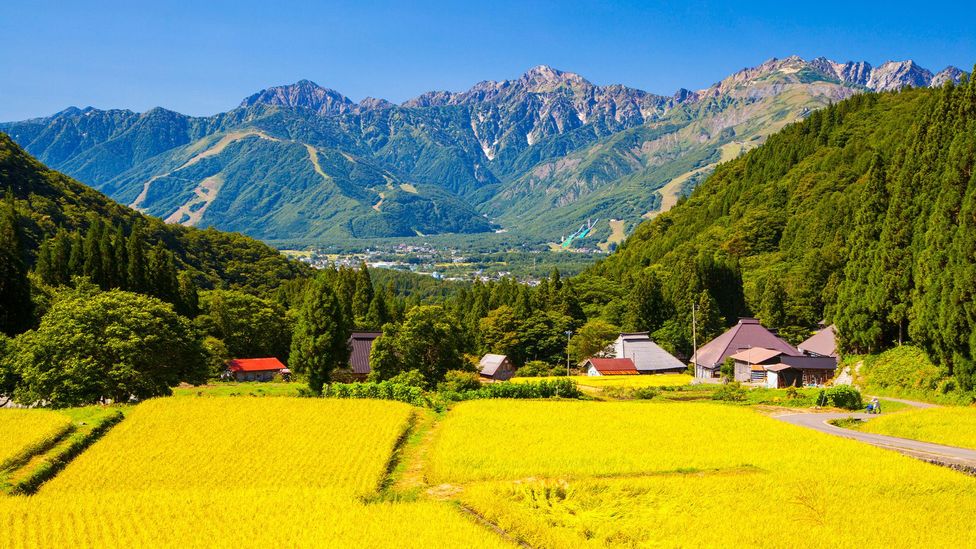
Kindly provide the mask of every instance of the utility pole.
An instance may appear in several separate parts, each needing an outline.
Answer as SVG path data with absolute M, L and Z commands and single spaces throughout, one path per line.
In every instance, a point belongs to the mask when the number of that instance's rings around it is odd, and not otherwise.
M 573 332 L 572 330 L 568 330 L 564 333 L 567 335 L 567 377 L 571 376 L 571 370 L 570 349 L 569 349 L 571 338 Z
M 692 306 L 693 328 L 693 361 L 696 378 L 698 376 L 697 353 L 697 323 L 696 319 L 697 303 L 693 301 Z

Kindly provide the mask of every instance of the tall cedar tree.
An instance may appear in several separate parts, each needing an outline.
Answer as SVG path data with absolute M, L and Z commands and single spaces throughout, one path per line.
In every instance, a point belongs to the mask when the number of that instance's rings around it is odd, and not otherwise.
M 335 292 L 326 277 L 320 276 L 310 282 L 306 291 L 305 299 L 300 309 L 292 340 L 289 365 L 297 372 L 307 374 L 309 387 L 315 393 L 320 394 L 325 383 L 329 382 L 332 370 L 347 366 L 350 352 L 348 341 L 350 334 L 349 322 L 343 313 Z
M 27 266 L 25 262 L 20 224 L 12 192 L 8 188 L 0 214 L 0 332 L 13 336 L 29 329 L 33 321 L 33 309 L 29 281 L 27 277 Z

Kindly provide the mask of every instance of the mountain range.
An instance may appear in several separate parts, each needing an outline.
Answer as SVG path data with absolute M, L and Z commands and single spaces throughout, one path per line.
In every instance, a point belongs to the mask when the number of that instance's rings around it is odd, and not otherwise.
M 447 233 L 482 233 L 503 230 L 529 242 L 556 242 L 589 218 L 597 222 L 589 240 L 605 247 L 620 240 L 638 223 L 670 208 L 718 165 L 760 145 L 772 133 L 820 108 L 860 92 L 931 86 L 961 79 L 964 72 L 951 66 L 935 74 L 910 61 L 885 63 L 875 68 L 864 62 L 837 63 L 824 58 L 807 61 L 793 55 L 740 71 L 701 91 L 680 90 L 667 97 L 620 85 L 595 85 L 579 75 L 539 65 L 514 80 L 480 82 L 464 92 L 431 91 L 399 104 L 369 97 L 357 103 L 338 92 L 305 80 L 256 92 L 227 113 L 196 118 L 157 107 L 146 112 L 70 108 L 49 117 L 0 124 L 0 129 L 41 161 L 126 204 L 170 222 L 241 232 L 268 241 L 328 243 Z

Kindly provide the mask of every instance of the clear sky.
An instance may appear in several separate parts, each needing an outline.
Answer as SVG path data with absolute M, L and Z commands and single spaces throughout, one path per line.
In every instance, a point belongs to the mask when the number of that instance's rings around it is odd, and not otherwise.
M 429 90 L 462 90 L 481 80 L 515 78 L 533 65 L 544 64 L 579 73 L 597 84 L 618 83 L 669 95 L 680 87 L 700 89 L 737 70 L 774 57 L 823 55 L 839 61 L 866 60 L 876 65 L 890 59 L 912 59 L 934 72 L 950 64 L 969 70 L 976 61 L 976 2 L 879 2 L 873 7 L 857 0 L 804 2 L 600 2 L 586 3 L 489 0 L 448 3 L 396 2 L 298 2 L 286 0 L 201 0 L 181 2 L 8 0 L 0 4 L 0 121 L 48 115 L 70 106 L 146 110 L 158 105 L 192 115 L 209 115 L 232 108 L 245 96 L 266 87 L 307 78 L 357 100 L 369 95 L 399 102 Z

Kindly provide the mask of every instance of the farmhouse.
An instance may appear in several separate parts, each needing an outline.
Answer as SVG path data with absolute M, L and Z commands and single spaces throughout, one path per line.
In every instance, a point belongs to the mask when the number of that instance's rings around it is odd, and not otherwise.
M 766 366 L 779 363 L 783 352 L 759 347 L 754 347 L 738 352 L 730 357 L 735 361 L 734 370 L 734 380 L 742 382 L 762 382 L 766 380 L 767 376 Z
M 481 359 L 479 364 L 480 370 L 480 376 L 491 380 L 504 381 L 510 379 L 515 374 L 515 369 L 511 362 L 506 355 L 492 354 L 486 354 Z
M 701 347 L 692 359 L 695 366 L 695 377 L 700 378 L 709 378 L 720 377 L 720 368 L 725 359 L 741 351 L 757 347 L 780 352 L 786 356 L 800 356 L 800 352 L 760 324 L 756 318 L 740 318 L 737 324 L 721 335 Z
M 227 374 L 232 377 L 237 381 L 268 381 L 273 379 L 277 375 L 288 377 L 291 373 L 289 369 L 276 358 L 270 357 L 267 358 L 233 359 L 228 361 Z
M 682 373 L 687 367 L 679 360 L 652 341 L 646 331 L 637 333 L 621 333 L 614 343 L 614 357 L 619 358 L 630 358 L 637 370 L 641 374 Z
M 588 376 L 623 375 L 638 375 L 639 373 L 633 361 L 629 358 L 590 358 L 585 361 L 583 366 L 586 370 Z
M 797 356 L 781 356 L 779 364 L 764 366 L 767 372 L 766 387 L 771 388 L 782 388 L 792 386 L 818 386 L 824 384 L 833 377 L 837 366 L 836 359 L 829 357 Z
M 349 365 L 351 372 L 351 378 L 354 380 L 364 380 L 371 371 L 370 362 L 370 356 L 373 343 L 383 332 L 352 332 L 349 340 L 350 352 Z
M 804 354 L 809 356 L 838 358 L 836 335 L 836 328 L 833 324 L 820 330 L 798 345 L 798 350 Z

